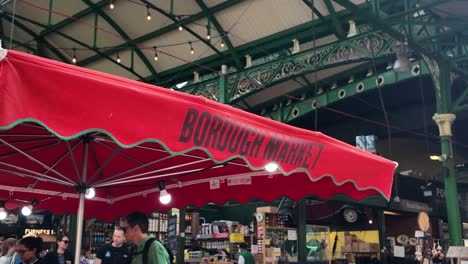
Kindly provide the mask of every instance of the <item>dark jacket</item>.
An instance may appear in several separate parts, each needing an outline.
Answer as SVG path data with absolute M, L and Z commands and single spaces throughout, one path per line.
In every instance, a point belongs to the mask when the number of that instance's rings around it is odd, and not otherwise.
M 50 251 L 45 255 L 43 263 L 48 264 L 59 264 L 59 258 L 58 253 L 55 249 L 54 251 Z M 64 258 L 65 256 L 65 261 L 71 261 L 72 264 L 73 264 L 73 257 L 70 253 L 66 252 L 65 251 Z

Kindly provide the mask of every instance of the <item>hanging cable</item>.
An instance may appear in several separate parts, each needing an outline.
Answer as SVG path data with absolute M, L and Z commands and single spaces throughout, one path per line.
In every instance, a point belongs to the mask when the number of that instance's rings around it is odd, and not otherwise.
M 9 47 L 11 50 L 12 46 L 13 40 L 14 24 L 15 22 L 16 6 L 16 0 L 14 0 L 13 3 L 13 8 L 12 19 L 10 33 L 10 40 Z
M 158 61 L 158 57 L 157 48 L 156 46 L 153 47 L 154 51 L 154 60 L 157 61 Z

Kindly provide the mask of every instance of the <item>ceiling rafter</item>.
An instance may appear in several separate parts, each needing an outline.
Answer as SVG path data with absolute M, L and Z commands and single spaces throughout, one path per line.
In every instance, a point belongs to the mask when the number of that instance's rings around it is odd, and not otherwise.
M 208 20 L 214 25 L 216 29 L 228 48 L 228 51 L 231 55 L 234 61 L 234 65 L 237 69 L 241 69 L 242 68 L 242 64 L 238 55 L 227 34 L 228 32 L 225 31 L 220 24 L 213 14 L 212 14 L 208 12 L 207 15 Z M 203 0 L 196 0 L 197 3 L 202 10 L 206 11 L 209 9 L 206 5 Z
M 343 29 L 341 23 L 338 18 L 335 10 L 330 0 L 324 0 L 324 2 L 328 10 L 329 14 L 330 17 L 336 32 L 337 37 L 340 39 L 342 39 L 346 37 L 345 32 L 344 34 Z
M 16 20 L 15 21 L 15 26 L 16 26 L 25 32 L 33 37 L 37 42 L 41 42 L 45 45 L 46 45 L 49 50 L 58 57 L 61 61 L 66 63 L 70 63 L 70 60 L 56 48 L 45 39 L 41 39 L 39 35 L 33 31 L 28 27 L 24 25 L 20 22 Z M 2 18 L 9 22 L 11 22 L 11 16 L 8 12 L 3 12 L 3 14 Z
M 204 17 L 209 13 L 214 13 L 219 12 L 232 6 L 244 1 L 245 0 L 229 0 L 210 8 L 209 10 L 203 11 L 189 17 L 181 20 L 177 23 L 174 23 L 162 28 L 158 29 L 154 31 L 132 40 L 132 44 L 135 45 L 152 39 L 160 36 L 164 34 L 177 29 L 179 25 L 184 26 L 191 23 Z M 102 53 L 105 55 L 113 54 L 118 51 L 129 47 L 130 43 L 124 43 L 113 48 L 107 50 Z M 100 57 L 99 55 L 95 55 L 85 59 L 86 60 L 81 61 L 81 65 L 86 65 L 90 63 L 99 59 Z
M 83 10 L 73 15 L 72 16 L 61 21 L 56 24 L 50 26 L 46 29 L 45 29 L 39 34 L 42 38 L 46 36 L 50 33 L 58 31 L 68 25 L 80 19 L 85 17 L 90 14 L 94 13 L 94 9 L 93 7 L 89 7 L 89 8 Z M 100 9 L 105 6 L 109 5 L 109 0 L 101 0 L 101 1 L 95 4 L 94 5 L 95 8 Z
M 59 31 L 56 31 L 57 34 L 69 40 L 89 49 L 94 51 L 103 57 L 123 68 L 126 70 L 139 78 L 143 78 L 141 75 L 136 72 L 131 68 L 119 63 L 113 59 L 94 48 L 78 40 L 63 33 Z M 28 18 L 22 17 L 24 16 L 15 15 L 16 18 L 23 20 L 28 22 L 46 29 L 50 29 L 50 27 L 48 26 Z M 4 12 L 4 14 L 10 17 L 11 17 L 11 14 L 7 12 Z M 40 37 L 37 39 L 44 40 L 46 40 L 44 38 Z
M 325 18 L 315 6 L 308 0 L 303 0 L 303 1 L 315 14 L 316 15 L 322 20 L 324 21 L 328 19 L 326 18 Z
M 14 39 L 9 39 L 11 38 L 2 34 L 0 34 L 0 39 L 5 41 L 2 45 L 5 49 L 6 47 L 6 43 L 11 41 L 11 42 L 17 46 L 19 46 L 24 48 L 31 52 L 36 53 L 37 51 L 38 50 L 32 47 L 32 46 L 18 41 Z M 7 47 L 13 49 L 14 48 L 13 46 L 11 47 Z
M 220 52 L 217 48 L 212 45 L 209 40 L 201 36 L 196 33 L 186 25 L 182 25 L 183 28 L 192 35 L 200 41 L 202 42 L 219 55 L 224 57 L 224 54 Z M 155 10 L 161 14 L 172 20 L 175 24 L 179 25 L 179 21 L 175 16 L 168 13 L 162 9 L 145 0 L 141 0 L 142 2 L 151 8 Z
M 89 7 L 94 8 L 95 12 L 101 16 L 106 22 L 110 24 L 115 31 L 124 39 L 126 40 L 130 40 L 130 38 L 122 28 L 111 18 L 104 12 L 89 0 L 81 0 L 85 3 L 89 6 Z M 155 80 L 159 79 L 158 78 L 157 73 L 155 69 L 148 59 L 138 47 L 136 47 L 132 50 L 134 50 L 140 59 L 145 65 L 148 69 L 150 73 L 154 76 Z

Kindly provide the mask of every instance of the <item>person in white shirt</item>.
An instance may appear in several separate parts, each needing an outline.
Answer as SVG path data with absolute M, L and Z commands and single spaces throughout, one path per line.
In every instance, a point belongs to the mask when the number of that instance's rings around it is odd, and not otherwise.
M 3 241 L 2 251 L 2 255 L 0 258 L 0 264 L 10 264 L 13 256 L 16 250 L 16 246 L 17 240 L 13 238 L 9 238 Z

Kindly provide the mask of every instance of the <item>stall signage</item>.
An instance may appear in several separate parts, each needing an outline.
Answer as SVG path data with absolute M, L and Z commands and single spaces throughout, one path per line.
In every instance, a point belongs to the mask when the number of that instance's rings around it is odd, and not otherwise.
M 418 212 L 420 211 L 431 212 L 432 210 L 432 208 L 426 203 L 402 199 L 400 204 L 402 209 L 410 211 L 414 211 Z
M 229 235 L 229 241 L 232 243 L 241 243 L 245 242 L 244 239 L 244 235 L 240 233 L 232 233 L 230 234 Z
M 37 235 L 42 234 L 52 235 L 53 234 L 53 230 L 47 229 L 25 229 L 25 234 L 33 234 Z

